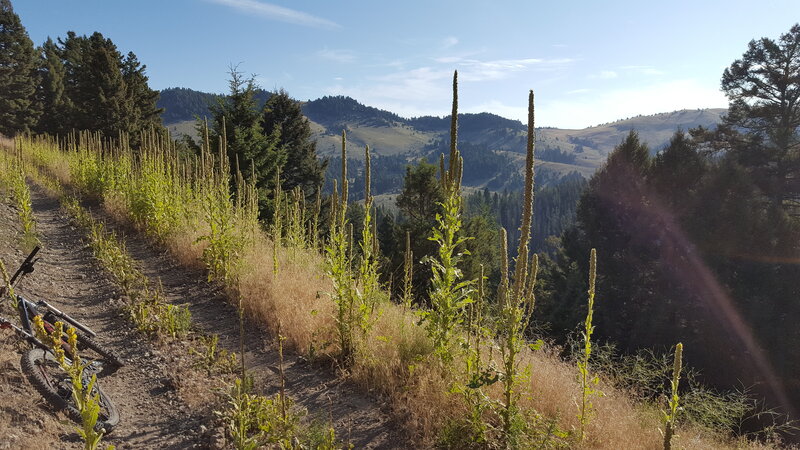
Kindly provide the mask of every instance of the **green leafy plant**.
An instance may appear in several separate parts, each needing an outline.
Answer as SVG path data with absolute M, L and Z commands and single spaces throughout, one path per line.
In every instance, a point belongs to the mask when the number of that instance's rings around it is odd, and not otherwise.
M 342 188 L 341 197 L 337 198 L 334 190 L 332 213 L 333 217 L 330 240 L 326 248 L 328 274 L 333 283 L 334 290 L 331 297 L 336 305 L 336 324 L 339 341 L 341 359 L 348 365 L 352 364 L 355 352 L 354 330 L 355 322 L 355 281 L 351 266 L 352 256 L 352 239 L 348 238 L 348 230 L 346 214 L 348 195 L 348 189 L 346 155 L 346 132 L 342 131 Z
M 362 227 L 362 237 L 359 245 L 361 256 L 358 274 L 358 282 L 360 289 L 356 291 L 358 299 L 358 313 L 357 322 L 363 333 L 367 333 L 371 325 L 371 319 L 376 307 L 380 287 L 378 279 L 377 241 L 372 214 L 372 207 L 373 199 L 370 192 L 370 155 L 369 146 L 365 147 L 365 186 L 364 217 Z
M 222 411 L 217 413 L 223 422 L 235 448 L 242 450 L 255 449 L 270 444 L 276 444 L 284 448 L 294 448 L 293 441 L 297 433 L 300 417 L 294 414 L 284 416 L 281 412 L 281 407 L 285 402 L 279 395 L 274 398 L 269 398 L 252 393 L 252 381 L 237 378 L 227 394 L 226 408 Z
M 221 373 L 228 374 L 235 373 L 238 367 L 238 360 L 236 354 L 228 351 L 224 349 L 218 348 L 218 343 L 219 337 L 216 333 L 212 335 L 200 335 L 193 343 L 201 344 L 197 346 L 193 345 L 188 352 L 195 357 L 194 367 L 205 370 L 209 376 L 218 368 Z
M 33 316 L 34 330 L 41 341 L 45 343 L 52 349 L 56 359 L 63 370 L 70 376 L 72 388 L 72 397 L 75 403 L 75 407 L 81 417 L 81 427 L 76 430 L 84 441 L 85 450 L 97 450 L 105 431 L 97 428 L 97 423 L 100 409 L 99 402 L 99 395 L 93 390 L 97 379 L 94 374 L 85 386 L 83 372 L 85 367 L 78 353 L 76 329 L 69 327 L 66 332 L 67 342 L 70 353 L 68 359 L 63 348 L 64 338 L 63 326 L 62 322 L 56 322 L 52 333 L 47 333 L 41 315 Z
M 532 90 L 529 94 L 528 117 L 528 134 L 526 158 L 524 200 L 516 264 L 513 279 L 508 276 L 508 253 L 506 231 L 501 229 L 501 276 L 497 300 L 500 306 L 500 311 L 496 326 L 496 336 L 501 352 L 502 366 L 500 374 L 503 388 L 503 394 L 500 414 L 502 421 L 504 439 L 507 446 L 515 446 L 524 426 L 524 422 L 518 404 L 519 395 L 517 387 L 522 378 L 528 378 L 530 368 L 520 369 L 518 358 L 523 348 L 529 345 L 525 336 L 525 331 L 535 305 L 534 289 L 538 270 L 538 255 L 534 255 L 530 263 L 528 260 L 530 232 L 533 212 L 534 148 L 534 98 Z M 542 344 L 538 342 L 529 346 L 535 349 Z
M 421 313 L 427 331 L 433 342 L 435 353 L 444 361 L 452 361 L 454 356 L 451 347 L 455 329 L 464 319 L 464 308 L 472 302 L 473 280 L 463 280 L 463 274 L 457 266 L 466 250 L 462 248 L 468 238 L 461 236 L 461 200 L 460 191 L 463 166 L 463 161 L 457 148 L 457 115 L 458 105 L 456 72 L 453 79 L 453 109 L 451 117 L 451 138 L 449 160 L 449 168 L 445 170 L 444 154 L 440 159 L 440 179 L 445 195 L 441 213 L 436 216 L 437 226 L 433 228 L 432 234 L 428 239 L 435 242 L 438 246 L 436 258 L 427 258 L 432 268 L 432 275 L 430 296 L 431 308 Z

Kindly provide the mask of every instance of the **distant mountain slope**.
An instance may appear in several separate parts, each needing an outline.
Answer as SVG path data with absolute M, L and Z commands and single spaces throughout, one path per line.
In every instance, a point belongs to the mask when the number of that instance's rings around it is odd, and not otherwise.
M 160 91 L 160 96 L 156 106 L 165 110 L 162 114 L 162 122 L 168 127 L 178 124 L 180 122 L 193 121 L 195 116 L 203 118 L 209 116 L 208 106 L 215 103 L 222 96 L 219 94 L 207 93 L 186 88 L 176 88 L 168 88 Z M 255 97 L 260 107 L 273 94 L 268 91 L 262 90 L 258 90 Z
M 208 116 L 208 105 L 213 103 L 220 95 L 201 92 L 186 88 L 169 88 L 161 91 L 157 106 L 164 109 L 162 115 L 162 119 L 165 125 L 169 126 L 181 122 L 192 120 L 196 115 L 200 117 Z
M 430 117 L 405 118 L 391 112 L 364 105 L 349 97 L 339 96 L 328 96 L 302 104 L 303 112 L 309 118 L 321 156 L 336 157 L 340 151 L 342 130 L 346 130 L 353 158 L 363 158 L 363 146 L 368 145 L 377 155 L 390 156 L 404 155 L 409 161 L 424 156 L 433 156 L 449 138 L 449 117 Z M 630 130 L 635 130 L 654 153 L 664 147 L 677 129 L 687 130 L 699 126 L 711 127 L 718 123 L 725 109 L 706 109 L 702 110 L 684 110 L 647 116 L 639 116 L 580 130 L 545 128 L 536 130 L 537 157 L 541 168 L 562 175 L 575 171 L 589 177 L 605 160 L 608 154 Z M 508 119 L 489 113 L 459 114 L 459 142 L 505 158 L 513 165 L 521 167 L 526 140 L 526 126 L 519 121 Z M 162 91 L 159 106 L 165 108 L 163 120 L 174 134 L 192 132 L 193 117 L 208 115 L 207 105 L 219 96 L 183 88 L 172 88 Z M 259 91 L 257 97 L 260 105 L 271 95 L 268 91 Z

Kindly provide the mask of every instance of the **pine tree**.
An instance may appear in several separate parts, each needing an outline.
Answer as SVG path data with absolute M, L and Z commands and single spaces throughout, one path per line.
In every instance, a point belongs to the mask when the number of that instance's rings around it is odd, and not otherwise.
M 247 181 L 254 181 L 259 193 L 259 210 L 261 219 L 268 220 L 273 216 L 274 206 L 270 199 L 275 187 L 276 172 L 286 163 L 286 155 L 284 149 L 279 145 L 280 129 L 276 128 L 269 135 L 265 134 L 261 126 L 261 116 L 254 98 L 257 88 L 253 77 L 246 78 L 232 66 L 230 72 L 229 95 L 220 99 L 209 108 L 212 115 L 212 145 L 218 146 L 224 136 L 231 169 L 239 170 Z
M 67 125 L 72 129 L 99 131 L 109 137 L 117 135 L 119 130 L 127 131 L 130 105 L 121 71 L 121 56 L 113 42 L 98 32 L 93 33 L 90 37 L 78 36 L 73 32 L 68 32 L 66 40 L 61 41 L 65 66 L 65 92 L 71 101 L 67 116 Z
M 307 201 L 313 201 L 322 184 L 326 165 L 317 158 L 316 149 L 316 141 L 312 138 L 312 134 L 308 119 L 304 117 L 299 103 L 291 98 L 285 91 L 281 89 L 270 97 L 264 105 L 261 124 L 265 135 L 269 136 L 275 133 L 279 133 L 278 146 L 284 149 L 286 153 L 286 163 L 282 170 L 282 187 L 287 193 L 299 185 L 304 191 Z
M 424 302 L 428 297 L 428 293 L 431 275 L 431 270 L 420 262 L 427 256 L 435 256 L 436 248 L 435 242 L 428 239 L 433 228 L 436 224 L 436 216 L 441 213 L 443 203 L 445 199 L 444 189 L 437 177 L 438 168 L 422 159 L 416 166 L 407 166 L 403 189 L 397 198 L 397 206 L 400 212 L 401 224 L 399 229 L 400 235 L 397 239 L 401 242 L 405 240 L 406 232 L 410 232 L 411 240 L 411 248 L 415 258 L 414 277 L 414 298 Z M 395 267 L 401 267 L 403 260 L 395 258 Z M 393 272 L 402 273 L 397 268 Z
M 128 121 L 128 131 L 136 131 L 153 127 L 157 127 L 161 125 L 160 115 L 163 109 L 156 107 L 159 93 L 148 86 L 148 78 L 145 73 L 146 65 L 142 65 L 134 53 L 130 51 L 121 63 L 121 73 L 125 83 L 126 93 L 131 109 Z
M 766 38 L 751 41 L 742 58 L 735 61 L 723 73 L 721 87 L 730 100 L 728 113 L 713 139 L 717 148 L 724 148 L 734 155 L 737 161 L 750 172 L 773 206 L 800 209 L 800 183 L 796 174 L 800 168 L 800 73 L 800 24 L 796 24 L 776 41 Z
M 609 307 L 597 312 L 597 325 L 624 348 L 628 344 L 635 344 L 633 329 L 642 311 L 647 311 L 654 299 L 651 293 L 654 255 L 650 242 L 651 218 L 644 206 L 648 203 L 647 176 L 650 170 L 649 148 L 640 142 L 637 134 L 631 131 L 609 156 L 607 162 L 592 178 L 578 205 L 576 227 L 568 231 L 562 239 L 564 250 L 558 268 L 548 268 L 558 276 L 553 282 L 556 288 L 551 319 L 566 331 L 580 322 L 585 312 L 580 309 L 581 296 L 571 295 L 577 291 L 574 282 L 582 283 L 588 273 L 588 266 L 584 257 L 595 247 L 599 256 L 598 265 L 604 268 L 597 280 L 598 288 L 607 293 Z M 577 268 L 581 274 L 577 279 L 569 274 Z
M 657 155 L 653 163 L 648 182 L 653 186 L 653 190 L 658 193 L 660 198 L 673 213 L 680 214 L 688 209 L 687 194 L 693 193 L 707 169 L 707 164 L 702 155 L 698 152 L 696 143 L 682 131 L 678 131 L 673 136 L 668 146 Z
M 161 124 L 159 116 L 161 110 L 156 107 L 158 93 L 148 88 L 145 66 L 141 65 L 134 54 L 130 53 L 124 58 L 113 42 L 97 31 L 90 36 L 78 36 L 73 32 L 68 32 L 66 39 L 59 39 L 59 53 L 62 59 L 64 71 L 64 101 L 63 130 L 68 131 L 73 129 L 99 131 L 109 137 L 115 137 L 121 132 L 129 133 L 136 143 L 137 132 Z
M 41 80 L 37 90 L 37 100 L 42 106 L 42 114 L 36 128 L 39 133 L 61 134 L 65 132 L 63 125 L 65 118 L 67 97 L 64 92 L 64 85 L 65 69 L 60 54 L 60 50 L 54 41 L 49 37 L 39 50 L 39 72 Z
M 35 100 L 35 93 L 38 81 L 36 53 L 33 44 L 9 0 L 0 0 L 0 134 L 11 135 L 27 131 L 35 125 L 41 112 L 40 107 Z

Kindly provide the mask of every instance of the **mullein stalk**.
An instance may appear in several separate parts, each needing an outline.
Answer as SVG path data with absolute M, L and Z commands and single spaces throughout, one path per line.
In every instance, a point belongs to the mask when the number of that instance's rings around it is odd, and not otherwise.
M 317 250 L 319 245 L 318 241 L 319 231 L 319 216 L 321 212 L 321 206 L 322 202 L 321 193 L 321 186 L 318 186 L 316 191 L 314 211 L 311 220 L 310 235 L 310 239 L 311 245 L 313 249 Z
M 599 392 L 591 386 L 596 385 L 600 380 L 596 377 L 591 377 L 589 370 L 589 365 L 592 348 L 591 337 L 594 331 L 593 318 L 595 294 L 596 274 L 596 251 L 593 247 L 590 254 L 589 281 L 587 313 L 582 334 L 584 341 L 584 347 L 582 355 L 577 364 L 579 371 L 582 390 L 582 400 L 579 417 L 580 423 L 579 440 L 583 441 L 585 438 L 585 428 L 590 419 L 592 408 L 590 396 Z
M 402 302 L 405 308 L 409 310 L 412 306 L 413 300 L 413 252 L 411 248 L 410 232 L 406 230 L 406 239 L 404 259 L 404 269 L 403 292 Z
M 669 402 L 669 411 L 665 416 L 664 449 L 671 450 L 671 441 L 674 435 L 675 427 L 675 422 L 679 404 L 679 396 L 678 392 L 680 375 L 682 368 L 682 357 L 683 347 L 682 343 L 677 343 L 673 363 L 673 375 L 671 381 L 671 396 Z
M 355 346 L 353 341 L 355 282 L 352 275 L 351 262 L 351 241 L 348 237 L 348 232 L 351 228 L 347 226 L 346 215 L 348 192 L 346 157 L 346 132 L 342 131 L 342 178 L 341 182 L 342 190 L 340 198 L 334 195 L 332 210 L 331 239 L 326 249 L 328 272 L 334 286 L 333 300 L 336 305 L 336 323 L 340 347 L 340 357 L 347 366 L 353 363 Z
M 370 326 L 370 317 L 375 307 L 376 296 L 378 289 L 378 278 L 375 248 L 375 239 L 372 214 L 372 208 L 373 200 L 370 187 L 371 181 L 370 152 L 367 145 L 365 151 L 365 199 L 364 204 L 365 212 L 363 222 L 361 246 L 361 262 L 359 270 L 360 283 L 361 287 L 359 310 L 359 322 L 362 332 L 366 333 Z
M 501 236 L 502 257 L 501 268 L 501 281 L 498 290 L 498 301 L 501 307 L 499 324 L 497 334 L 502 360 L 503 404 L 500 412 L 504 438 L 507 446 L 514 447 L 515 443 L 519 419 L 518 394 L 515 389 L 520 380 L 521 374 L 518 359 L 519 354 L 526 343 L 524 333 L 533 310 L 535 299 L 533 293 L 538 267 L 538 256 L 534 255 L 529 267 L 528 258 L 530 233 L 533 209 L 534 152 L 535 142 L 534 115 L 534 91 L 530 91 L 528 101 L 528 132 L 525 173 L 525 185 L 518 251 L 513 279 L 508 276 L 507 245 L 507 233 L 502 229 Z
M 433 228 L 430 239 L 438 244 L 438 259 L 431 258 L 432 268 L 432 288 L 430 294 L 432 308 L 422 313 L 423 318 L 426 322 L 426 330 L 433 341 L 435 352 L 442 360 L 449 361 L 454 359 L 450 348 L 455 327 L 464 322 L 464 308 L 471 302 L 472 280 L 462 281 L 462 273 L 458 268 L 462 253 L 459 249 L 467 239 L 461 236 L 461 202 L 460 189 L 463 161 L 457 149 L 457 71 L 453 79 L 453 111 L 451 119 L 450 161 L 448 170 L 444 171 L 444 162 L 440 158 L 440 166 L 443 171 L 441 175 L 441 182 L 445 192 L 445 199 L 442 205 L 442 212 L 437 215 L 437 226 Z
M 273 219 L 273 274 L 277 275 L 279 269 L 278 250 L 281 245 L 282 237 L 282 214 L 281 210 L 283 201 L 280 174 L 280 167 L 278 167 L 276 172 L 275 189 L 275 193 Z

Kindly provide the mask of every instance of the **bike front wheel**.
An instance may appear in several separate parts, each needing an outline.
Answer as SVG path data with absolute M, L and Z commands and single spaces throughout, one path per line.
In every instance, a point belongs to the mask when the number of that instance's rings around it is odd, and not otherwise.
M 21 366 L 32 384 L 51 406 L 58 410 L 64 410 L 73 421 L 80 422 L 81 417 L 72 394 L 73 388 L 71 377 L 62 368 L 52 353 L 39 348 L 35 348 L 25 352 L 22 357 Z M 98 396 L 100 409 L 95 430 L 104 429 L 107 434 L 119 423 L 119 414 L 116 407 L 108 396 L 100 387 L 96 381 L 93 387 L 92 394 Z M 84 387 L 88 386 L 91 377 L 84 374 L 82 382 Z

